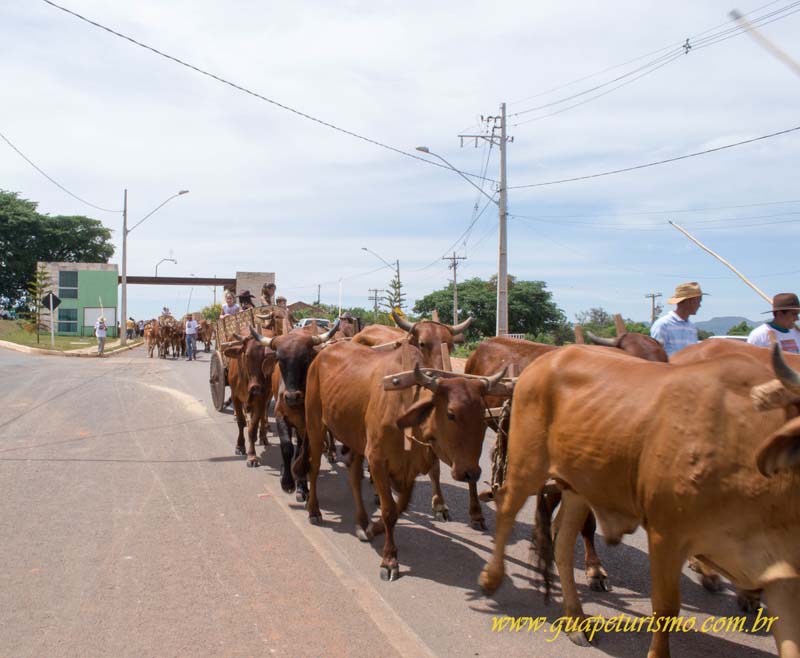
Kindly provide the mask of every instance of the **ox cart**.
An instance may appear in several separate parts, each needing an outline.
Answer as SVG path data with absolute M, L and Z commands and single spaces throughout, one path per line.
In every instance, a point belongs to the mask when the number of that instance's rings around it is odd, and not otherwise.
M 225 408 L 228 365 L 229 359 L 223 354 L 226 348 L 241 341 L 242 337 L 249 335 L 249 327 L 254 327 L 261 333 L 267 336 L 276 336 L 288 333 L 291 329 L 288 319 L 288 311 L 285 307 L 273 305 L 244 310 L 234 315 L 222 317 L 216 321 L 215 326 L 216 344 L 210 360 L 210 374 L 209 379 L 212 401 L 215 409 L 220 412 Z

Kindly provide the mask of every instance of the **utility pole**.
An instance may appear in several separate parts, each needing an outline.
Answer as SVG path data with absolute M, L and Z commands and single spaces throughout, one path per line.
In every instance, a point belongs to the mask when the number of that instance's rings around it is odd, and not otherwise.
M 453 270 L 453 324 L 458 324 L 458 309 L 457 286 L 457 274 L 458 260 L 465 260 L 466 256 L 461 257 L 457 256 L 454 251 L 452 256 L 448 257 L 443 257 L 442 260 L 450 260 L 451 262 L 448 267 Z
M 127 188 L 124 192 L 123 217 L 122 248 L 122 275 L 121 284 L 122 288 L 121 295 L 121 311 L 122 321 L 127 321 L 127 235 L 128 231 L 127 224 Z M 120 341 L 120 346 L 126 346 L 127 342 L 127 337 L 126 332 L 121 331 L 122 325 L 120 320 L 120 329 L 118 337 Z
M 319 308 L 321 300 L 321 284 L 318 284 L 318 294 L 316 304 L 317 307 Z
M 662 293 L 649 293 L 645 295 L 645 298 L 651 299 L 651 324 L 655 322 L 656 316 L 656 308 L 655 301 L 657 297 L 662 297 Z
M 471 135 L 459 135 L 463 147 L 464 138 L 474 139 L 476 148 L 479 140 L 489 141 L 493 145 L 498 145 L 500 152 L 500 176 L 498 184 L 499 234 L 498 253 L 497 312 L 496 335 L 508 335 L 508 280 L 507 257 L 507 168 L 506 147 L 508 142 L 513 142 L 513 137 L 508 137 L 506 129 L 506 103 L 500 103 L 500 116 L 494 116 L 482 117 L 482 121 L 491 125 L 491 134 Z
M 379 289 L 368 289 L 372 294 L 368 299 L 374 302 L 374 320 L 377 325 L 378 319 L 378 302 L 381 298 L 380 293 L 385 292 L 385 290 Z

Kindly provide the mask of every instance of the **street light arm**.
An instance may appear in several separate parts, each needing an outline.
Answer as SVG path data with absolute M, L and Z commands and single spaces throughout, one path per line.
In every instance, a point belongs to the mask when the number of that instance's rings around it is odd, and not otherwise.
M 396 264 L 390 263 L 386 260 L 373 251 L 365 247 L 362 247 L 361 249 L 371 254 L 377 258 L 381 261 L 388 267 L 394 269 Z
M 490 195 L 466 176 L 462 171 L 458 169 L 441 156 L 429 150 L 429 148 L 424 146 L 418 146 L 416 150 L 436 157 L 447 165 L 447 167 L 459 175 L 468 183 L 478 190 L 483 195 L 496 204 L 499 203 L 494 199 L 494 195 Z
M 133 226 L 127 230 L 128 234 L 134 230 L 138 226 L 151 216 L 170 201 L 175 198 L 182 195 L 189 193 L 189 190 L 182 190 L 168 198 L 154 209 L 146 215 Z

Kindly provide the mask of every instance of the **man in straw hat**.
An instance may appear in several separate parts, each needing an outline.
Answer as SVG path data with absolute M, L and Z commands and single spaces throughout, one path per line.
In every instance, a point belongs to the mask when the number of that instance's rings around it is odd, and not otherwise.
M 764 313 L 772 312 L 773 320 L 756 328 L 749 334 L 747 342 L 754 345 L 765 347 L 770 347 L 773 340 L 781 345 L 784 351 L 796 353 L 800 353 L 800 331 L 794 326 L 800 314 L 800 301 L 795 293 L 780 293 L 773 296 L 772 310 Z
M 697 282 L 688 282 L 677 285 L 674 295 L 668 300 L 668 304 L 677 304 L 676 308 L 654 322 L 650 330 L 650 335 L 661 343 L 669 356 L 690 345 L 697 343 L 698 339 L 697 329 L 689 319 L 690 316 L 696 314 L 701 304 L 703 293 L 700 286 Z
M 238 294 L 238 299 L 241 310 L 246 310 L 250 308 L 254 308 L 254 303 L 255 297 L 251 294 L 249 290 L 243 290 Z

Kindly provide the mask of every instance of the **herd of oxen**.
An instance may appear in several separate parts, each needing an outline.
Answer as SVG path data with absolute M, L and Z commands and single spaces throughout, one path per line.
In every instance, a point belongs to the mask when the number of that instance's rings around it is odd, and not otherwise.
M 167 358 L 171 356 L 175 359 L 186 356 L 186 336 L 183 322 L 179 322 L 173 316 L 163 316 L 147 321 L 144 326 L 143 335 L 148 357 L 152 358 L 155 351 L 159 358 Z M 214 326 L 207 320 L 203 319 L 198 322 L 197 333 L 197 342 L 203 344 L 205 353 L 210 353 L 214 336 Z
M 587 576 L 593 589 L 607 589 L 608 576 L 594 550 L 595 522 L 611 545 L 641 525 L 647 532 L 655 618 L 680 615 L 679 579 L 683 565 L 690 558 L 710 587 L 721 575 L 731 580 L 740 592 L 740 605 L 757 606 L 761 597 L 776 621 L 771 627 L 782 658 L 800 654 L 800 357 L 732 341 L 705 340 L 668 359 L 660 344 L 649 337 L 627 332 L 594 345 L 551 346 L 507 337 L 489 338 L 468 357 L 463 375 L 447 371 L 447 355 L 471 320 L 455 326 L 424 320 L 413 323 L 395 316 L 396 327 L 370 326 L 356 333 L 351 321 L 340 319 L 329 332 L 317 336 L 312 329 L 295 329 L 284 335 L 262 335 L 256 328 L 224 346 L 238 430 L 237 449 L 249 466 L 257 466 L 256 436 L 266 437 L 266 413 L 272 398 L 282 457 L 281 487 L 305 503 L 310 523 L 321 524 L 318 479 L 322 455 L 334 460 L 339 441 L 355 503 L 355 535 L 364 542 L 384 534 L 380 576 L 389 582 L 400 574 L 394 526 L 409 502 L 417 475 L 428 474 L 432 483 L 432 508 L 438 519 L 449 518 L 439 482 L 440 460 L 450 467 L 453 479 L 468 483 L 470 525 L 485 530 L 481 503 L 493 498 L 496 511 L 494 553 L 478 579 L 484 591 L 492 594 L 504 580 L 504 549 L 518 513 L 530 496 L 537 496 L 535 547 L 547 586 L 554 561 L 561 581 L 564 615 L 584 618 L 572 571 L 575 538 L 584 535 Z M 502 485 L 479 497 L 477 491 L 487 412 L 512 397 L 506 432 Z M 371 521 L 362 501 L 361 483 L 365 460 L 380 501 L 380 517 Z M 651 639 L 649 658 L 669 656 L 668 625 Z M 581 644 L 585 637 L 576 630 L 570 637 Z

